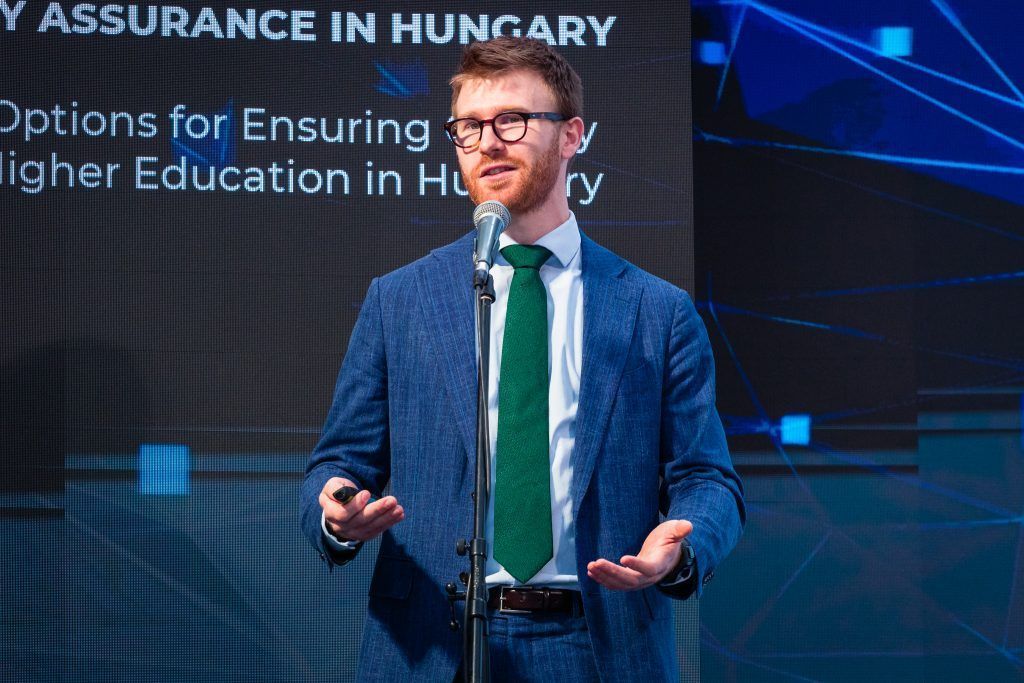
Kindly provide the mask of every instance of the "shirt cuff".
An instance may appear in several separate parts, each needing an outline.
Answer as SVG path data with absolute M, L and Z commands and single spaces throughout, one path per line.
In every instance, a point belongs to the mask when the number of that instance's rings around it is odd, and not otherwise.
M 322 510 L 321 519 L 321 526 L 324 540 L 331 549 L 341 551 L 349 551 L 357 549 L 362 543 L 358 541 L 343 541 L 334 536 L 328 529 L 326 525 L 325 514 Z

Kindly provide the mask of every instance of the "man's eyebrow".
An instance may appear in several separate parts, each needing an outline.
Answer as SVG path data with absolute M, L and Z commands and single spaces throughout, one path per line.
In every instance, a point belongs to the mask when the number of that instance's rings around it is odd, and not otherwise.
M 529 111 L 521 105 L 505 105 L 494 109 L 494 115 L 507 112 L 518 112 Z M 480 116 L 479 112 L 471 110 L 471 111 L 457 115 L 453 118 L 470 118 L 482 119 L 491 118 Z

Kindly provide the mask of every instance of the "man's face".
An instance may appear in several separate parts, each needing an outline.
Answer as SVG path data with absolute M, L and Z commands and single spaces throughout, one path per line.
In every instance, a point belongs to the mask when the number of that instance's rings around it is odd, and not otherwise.
M 458 159 L 464 183 L 475 204 L 490 200 L 500 201 L 514 214 L 527 213 L 539 207 L 551 194 L 560 178 L 561 156 L 561 123 L 535 119 L 528 121 L 526 135 L 519 141 L 509 143 L 499 140 L 490 124 L 484 126 L 480 142 L 474 147 L 458 148 Z M 536 112 L 557 111 L 555 96 L 539 75 L 528 71 L 516 71 L 491 79 L 472 79 L 465 82 L 456 101 L 455 112 L 457 117 L 471 117 L 483 120 L 505 111 Z

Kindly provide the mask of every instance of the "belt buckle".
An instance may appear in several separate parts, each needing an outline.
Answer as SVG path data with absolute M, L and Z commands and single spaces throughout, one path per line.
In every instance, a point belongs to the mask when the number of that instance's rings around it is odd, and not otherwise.
M 505 605 L 505 597 L 506 587 L 510 590 L 516 589 L 529 590 L 529 586 L 521 586 L 511 587 L 501 586 L 499 590 L 499 613 L 510 614 L 528 614 L 532 611 L 527 610 L 508 608 Z

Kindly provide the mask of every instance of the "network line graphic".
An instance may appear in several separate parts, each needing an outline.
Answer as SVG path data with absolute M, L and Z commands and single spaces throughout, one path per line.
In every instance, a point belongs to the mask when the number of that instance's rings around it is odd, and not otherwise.
M 747 533 L 723 572 L 739 591 L 722 597 L 709 590 L 701 607 L 704 674 L 718 680 L 1018 680 L 1024 673 L 1024 348 L 1024 229 L 1024 118 L 1024 59 L 1012 32 L 1024 17 L 1024 8 L 946 0 L 838 4 L 795 0 L 772 1 L 693 2 L 695 234 L 697 247 L 698 299 L 718 360 L 720 410 L 750 503 Z

